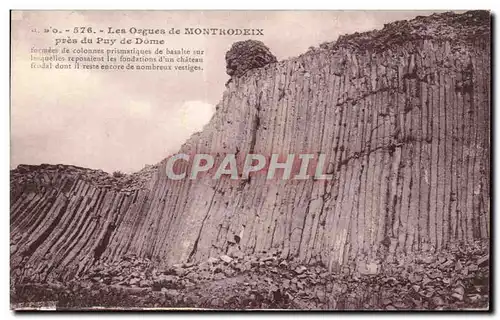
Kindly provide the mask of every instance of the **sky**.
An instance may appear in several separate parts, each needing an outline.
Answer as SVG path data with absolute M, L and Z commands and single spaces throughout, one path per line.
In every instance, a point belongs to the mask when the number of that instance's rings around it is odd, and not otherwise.
M 297 56 L 325 41 L 334 41 L 341 35 L 383 28 L 385 23 L 434 13 L 426 11 L 188 11 L 17 11 L 12 14 L 11 41 L 11 169 L 20 164 L 64 163 L 112 172 L 118 170 L 129 173 L 142 169 L 145 165 L 157 163 L 175 152 L 195 132 L 200 131 L 211 118 L 225 88 L 225 84 L 229 77 L 226 73 L 224 55 L 234 42 L 251 38 L 264 42 L 279 60 Z M 31 69 L 30 48 L 54 47 L 54 37 L 29 31 L 49 27 L 71 29 L 76 26 L 91 26 L 95 28 L 174 28 L 197 27 L 232 28 L 258 28 L 264 30 L 264 36 L 175 36 L 165 37 L 167 48 L 193 48 L 205 50 L 203 72 L 167 72 Z M 85 48 L 106 48 L 107 46 L 90 45 Z M 82 44 L 71 44 L 69 48 L 82 48 Z

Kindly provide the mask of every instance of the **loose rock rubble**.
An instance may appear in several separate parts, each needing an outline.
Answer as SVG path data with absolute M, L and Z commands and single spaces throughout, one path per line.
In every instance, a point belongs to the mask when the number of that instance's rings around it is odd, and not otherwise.
M 264 252 L 239 258 L 225 255 L 210 258 L 203 262 L 178 264 L 161 269 L 156 268 L 150 260 L 127 255 L 115 263 L 99 262 L 85 275 L 66 284 L 56 283 L 25 283 L 16 285 L 13 289 L 13 301 L 39 301 L 41 296 L 50 301 L 58 301 L 58 308 L 87 308 L 96 307 L 119 308 L 182 308 L 237 309 L 271 309 L 396 310 L 413 310 L 480 309 L 488 308 L 489 276 L 489 264 L 488 243 L 477 242 L 474 246 L 457 246 L 439 254 L 423 254 L 412 257 L 409 264 L 408 257 L 397 259 L 392 263 L 384 263 L 365 272 L 345 268 L 339 273 L 330 273 L 322 264 L 304 265 L 292 260 L 281 259 L 281 251 Z

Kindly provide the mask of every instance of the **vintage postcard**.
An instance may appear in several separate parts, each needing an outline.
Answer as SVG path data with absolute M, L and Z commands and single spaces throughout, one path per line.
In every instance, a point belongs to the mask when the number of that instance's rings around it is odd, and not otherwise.
M 490 310 L 491 13 L 485 11 L 11 11 L 10 296 L 13 310 L 285 310 Z

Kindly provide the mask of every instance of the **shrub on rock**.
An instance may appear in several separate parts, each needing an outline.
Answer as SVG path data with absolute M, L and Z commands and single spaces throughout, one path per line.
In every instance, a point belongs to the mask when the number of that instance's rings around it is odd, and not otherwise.
M 244 75 L 247 70 L 259 68 L 271 63 L 277 62 L 276 58 L 269 49 L 263 42 L 255 40 L 248 40 L 244 41 L 235 42 L 225 56 L 226 62 L 226 71 L 228 75 L 232 77 L 234 76 L 238 77 Z

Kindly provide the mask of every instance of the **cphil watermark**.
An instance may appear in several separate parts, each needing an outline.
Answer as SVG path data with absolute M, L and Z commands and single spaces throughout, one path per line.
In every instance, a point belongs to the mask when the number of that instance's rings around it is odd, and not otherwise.
M 165 169 L 168 178 L 174 180 L 190 179 L 193 180 L 202 177 L 208 177 L 214 179 L 219 179 L 224 176 L 229 176 L 232 180 L 249 179 L 250 175 L 264 174 L 268 180 L 275 179 L 289 180 L 287 179 L 302 180 L 313 178 L 317 180 L 329 180 L 333 178 L 331 171 L 332 164 L 327 162 L 327 156 L 324 154 L 291 154 L 285 155 L 277 154 L 273 154 L 267 157 L 260 154 L 248 154 L 244 157 L 240 154 L 226 154 L 225 156 L 205 154 L 196 154 L 192 155 L 184 154 L 177 154 L 168 158 Z

